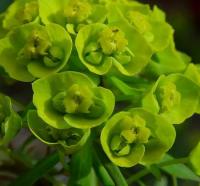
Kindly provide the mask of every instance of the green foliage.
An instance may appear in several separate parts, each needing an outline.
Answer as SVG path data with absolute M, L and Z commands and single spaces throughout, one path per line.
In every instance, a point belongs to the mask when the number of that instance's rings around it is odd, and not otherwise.
M 16 162 L 23 162 L 25 171 L 31 168 L 26 174 L 19 176 L 13 185 L 31 185 L 47 173 L 45 179 L 53 185 L 64 185 L 55 178 L 60 174 L 69 176 L 68 186 L 96 186 L 100 183 L 106 186 L 126 186 L 130 184 L 148 185 L 145 180 L 141 180 L 146 174 L 151 174 L 156 178 L 155 185 L 165 185 L 170 183 L 166 174 L 171 175 L 175 186 L 177 179 L 184 179 L 198 182 L 200 173 L 200 143 L 196 146 L 186 158 L 177 159 L 165 154 L 171 149 L 170 153 L 174 151 L 173 145 L 176 137 L 176 132 L 174 124 L 182 124 L 195 114 L 200 114 L 200 66 L 192 63 L 192 59 L 187 55 L 176 49 L 173 35 L 174 31 L 167 21 L 165 13 L 156 6 L 151 7 L 136 1 L 120 0 L 14 0 L 5 11 L 0 14 L 0 91 L 9 93 L 20 102 L 15 101 L 0 92 L 0 145 L 2 149 L 9 147 L 5 154 Z M 30 151 L 26 148 L 32 141 L 33 137 L 41 141 L 45 147 L 48 146 L 48 152 L 57 151 L 40 163 L 33 155 L 25 156 Z M 31 135 L 17 150 L 13 150 L 13 145 L 12 141 L 22 127 L 31 131 Z M 21 93 L 20 86 L 24 86 L 29 91 Z M 0 159 L 0 164 L 5 162 Z M 52 172 L 47 172 L 52 168 Z M 54 167 L 59 162 L 58 166 Z

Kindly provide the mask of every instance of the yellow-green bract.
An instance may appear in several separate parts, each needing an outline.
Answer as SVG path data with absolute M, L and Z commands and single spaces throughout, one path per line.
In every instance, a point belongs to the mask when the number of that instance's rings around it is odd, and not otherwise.
M 72 127 L 64 130 L 62 129 L 57 129 L 53 127 L 52 127 L 46 123 L 40 118 L 38 116 L 36 110 L 32 110 L 28 112 L 28 123 L 29 127 L 32 132 L 38 139 L 47 144 L 57 146 L 63 148 L 65 153 L 69 154 L 73 153 L 81 148 L 85 143 L 90 135 L 90 129 L 83 129 L 85 130 L 73 128 Z
M 45 26 L 33 22 L 33 23 L 26 24 L 13 29 L 5 37 L 0 40 L 0 64 L 11 77 L 17 80 L 27 82 L 33 81 L 36 78 L 40 78 L 47 75 L 60 70 L 65 66 L 70 56 L 72 48 L 72 43 L 71 38 L 67 32 L 60 26 L 56 24 L 51 23 Z
M 107 73 L 114 67 L 121 73 L 125 75 L 130 76 L 135 74 L 141 71 L 147 64 L 152 54 L 152 52 L 150 48 L 145 41 L 138 32 L 124 21 L 119 19 L 119 21 L 115 23 L 108 25 L 103 24 L 99 23 L 87 25 L 80 30 L 76 38 L 75 44 L 78 52 L 79 57 L 82 63 L 92 72 L 96 74 L 103 75 Z
M 7 145 L 15 136 L 21 128 L 21 124 L 22 125 L 20 116 L 13 110 L 11 101 L 9 97 L 2 94 L 0 94 L 0 146 L 3 145 Z
M 170 74 L 172 75 L 164 76 L 160 76 L 160 78 L 156 81 L 152 87 L 146 94 L 142 100 L 142 106 L 146 109 L 153 113 L 158 114 L 162 116 L 171 123 L 174 124 L 179 124 L 183 123 L 186 119 L 192 116 L 196 112 L 199 101 L 199 90 L 198 86 L 185 76 L 181 74 Z
M 169 150 L 173 144 L 175 139 L 175 130 L 173 126 L 160 116 L 154 115 L 147 111 L 141 108 L 135 108 L 127 111 L 123 111 L 116 114 L 106 123 L 102 131 L 101 136 L 101 143 L 104 150 L 109 159 L 115 164 L 122 167 L 130 167 L 135 165 L 139 163 L 146 164 L 150 164 L 160 160 L 163 156 L 165 152 Z
M 104 22 L 106 19 L 107 14 L 107 10 L 106 7 L 96 2 L 91 1 L 87 0 L 59 0 L 55 1 L 41 0 L 37 0 L 39 1 L 40 13 L 41 20 L 46 24 L 53 22 L 58 24 L 62 26 L 67 29 L 70 34 L 75 35 L 76 35 L 80 28 L 84 26 L 85 25 L 98 22 Z
M 33 89 L 34 93 L 33 98 L 33 102 L 37 109 L 38 115 L 47 123 L 53 127 L 61 129 L 65 129 L 70 127 L 70 126 L 78 128 L 91 128 L 100 125 L 107 120 L 112 113 L 114 108 L 115 103 L 115 99 L 113 93 L 109 90 L 102 87 L 98 87 L 84 74 L 77 72 L 70 71 L 54 74 L 36 81 L 33 84 Z

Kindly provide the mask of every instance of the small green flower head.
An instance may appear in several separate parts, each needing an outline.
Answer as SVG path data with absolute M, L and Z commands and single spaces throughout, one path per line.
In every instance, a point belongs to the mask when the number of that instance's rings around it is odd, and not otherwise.
M 23 25 L 13 30 L 4 38 L 0 40 L 0 64 L 12 78 L 16 79 L 16 80 L 28 82 L 32 81 L 36 78 L 40 78 L 54 72 L 61 70 L 67 63 L 71 53 L 72 47 L 72 41 L 68 33 L 60 26 L 52 23 L 45 26 L 40 25 L 36 23 L 31 23 L 29 24 Z
M 54 1 L 44 0 L 40 0 L 39 5 L 40 9 L 39 9 L 41 20 L 46 24 L 51 22 L 59 24 L 65 28 L 66 28 L 69 33 L 75 36 L 80 29 L 80 28 L 84 26 L 85 25 L 98 22 L 104 22 L 106 18 L 107 12 L 107 10 L 105 6 L 98 3 L 99 2 L 95 2 L 88 0 L 64 0 L 66 1 L 60 0 Z
M 7 30 L 10 30 L 14 28 L 15 27 L 28 23 L 33 22 L 39 15 L 39 10 L 38 1 L 36 0 L 18 0 L 11 4 L 9 8 L 7 10 L 4 17 L 3 24 L 3 28 Z
M 164 13 L 159 9 L 155 6 L 154 7 L 152 11 L 149 6 L 136 2 L 125 2 L 127 3 L 121 2 L 117 3 L 111 3 L 109 7 L 110 9 L 110 13 L 108 19 L 108 21 L 112 23 L 113 22 L 118 20 L 120 16 L 116 14 L 120 14 L 129 24 L 133 28 L 137 30 L 140 34 L 147 42 L 148 44 L 154 52 L 160 51 L 167 47 L 171 38 L 173 35 L 173 30 L 171 26 L 166 22 Z
M 69 23 L 79 24 L 82 23 L 91 15 L 92 11 L 92 7 L 87 1 L 75 0 L 70 0 L 68 4 L 66 6 L 64 10 L 64 16 L 66 16 L 68 24 Z
M 38 116 L 36 110 L 32 110 L 28 112 L 28 124 L 31 131 L 37 138 L 48 145 L 54 145 L 60 147 L 64 149 L 66 154 L 71 154 L 80 149 L 85 143 L 90 135 L 90 129 L 83 129 L 85 130 L 69 127 L 71 128 L 65 129 L 57 129 L 52 127 L 46 123 L 40 118 Z
M 99 125 L 106 121 L 112 113 L 114 108 L 115 101 L 114 96 L 111 91 L 101 87 L 97 87 L 87 76 L 81 73 L 69 71 L 70 72 L 65 72 L 51 75 L 45 78 L 38 80 L 33 83 L 33 90 L 34 92 L 33 101 L 37 109 L 39 117 L 40 117 L 47 123 L 53 127 L 60 129 L 65 129 L 71 126 L 77 128 L 91 128 Z
M 162 116 L 171 123 L 174 124 L 179 124 L 183 122 L 183 121 L 193 115 L 196 111 L 198 103 L 198 96 L 199 98 L 198 88 L 194 83 L 183 75 L 179 74 L 171 74 L 173 75 L 165 76 L 161 76 L 155 83 L 152 87 L 150 91 L 147 92 L 142 101 L 142 103 L 143 107 L 150 111 L 154 113 L 159 114 Z
M 197 175 L 199 175 L 200 177 L 200 157 L 199 159 L 200 155 L 200 141 L 191 152 L 189 156 L 190 162 Z
M 147 164 L 152 163 L 159 160 L 163 156 L 165 152 L 169 150 L 173 143 L 175 138 L 175 132 L 174 128 L 159 116 L 155 116 L 144 110 L 139 108 L 129 110 L 128 112 L 121 112 L 114 115 L 105 125 L 102 131 L 101 136 L 101 143 L 104 150 L 110 160 L 117 165 L 123 167 L 130 167 L 135 165 L 139 163 Z M 170 134 L 168 137 L 167 133 Z
M 2 145 L 6 145 L 14 138 L 21 127 L 21 119 L 18 115 L 13 109 L 11 103 L 11 101 L 9 97 L 5 96 L 2 94 L 0 94 L 0 146 Z
M 137 40 L 133 39 L 136 37 L 131 37 L 130 33 L 125 32 L 117 25 L 108 26 L 100 23 L 95 24 L 91 24 L 84 27 L 80 30 L 77 36 L 75 44 L 78 52 L 79 57 L 82 63 L 92 72 L 96 74 L 101 75 L 108 73 L 112 66 L 116 67 L 120 73 L 124 74 L 129 76 L 134 74 L 143 68 L 147 61 L 143 63 L 144 60 L 146 60 L 146 56 L 143 56 L 140 61 L 136 61 L 140 59 L 140 55 L 143 51 L 136 53 L 135 46 L 141 42 L 141 45 L 144 45 L 141 40 L 141 36 L 137 37 Z M 148 48 L 143 47 L 147 56 L 149 53 Z M 134 42 L 139 42 L 134 46 L 132 46 L 136 43 Z

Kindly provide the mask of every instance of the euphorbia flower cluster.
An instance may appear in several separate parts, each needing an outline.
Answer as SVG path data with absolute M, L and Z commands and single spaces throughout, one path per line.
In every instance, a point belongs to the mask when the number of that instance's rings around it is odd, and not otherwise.
M 173 36 L 174 29 L 166 22 L 165 14 L 155 5 L 152 10 L 150 6 L 133 1 L 123 0 L 106 0 L 15 0 L 6 11 L 0 15 L 0 65 L 8 76 L 16 80 L 32 84 L 34 107 L 29 110 L 26 117 L 29 129 L 38 139 L 49 145 L 57 147 L 67 154 L 72 154 L 83 148 L 87 141 L 92 139 L 92 143 L 100 145 L 105 154 L 111 162 L 120 167 L 130 167 L 140 164 L 146 166 L 159 162 L 172 146 L 175 140 L 176 132 L 173 124 L 180 124 L 196 113 L 200 113 L 199 99 L 200 93 L 200 67 L 190 62 L 190 57 L 176 49 Z M 0 144 L 7 144 L 16 134 L 21 127 L 21 118 L 12 108 L 10 98 L 0 94 L 0 117 L 1 135 Z M 195 162 L 198 154 L 195 149 L 191 155 L 193 163 Z M 199 167 L 194 167 L 199 175 Z

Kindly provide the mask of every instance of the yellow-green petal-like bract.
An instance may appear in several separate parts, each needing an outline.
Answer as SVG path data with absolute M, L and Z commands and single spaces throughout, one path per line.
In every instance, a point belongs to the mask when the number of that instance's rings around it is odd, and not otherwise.
M 151 164 L 155 162 L 160 160 L 166 152 L 170 149 L 174 142 L 175 138 L 175 130 L 173 126 L 161 117 L 153 114 L 141 108 L 134 108 L 127 111 L 123 111 L 116 114 L 106 123 L 101 133 L 101 143 L 104 151 L 110 160 L 115 164 L 122 167 L 131 167 L 139 163 L 144 164 Z

